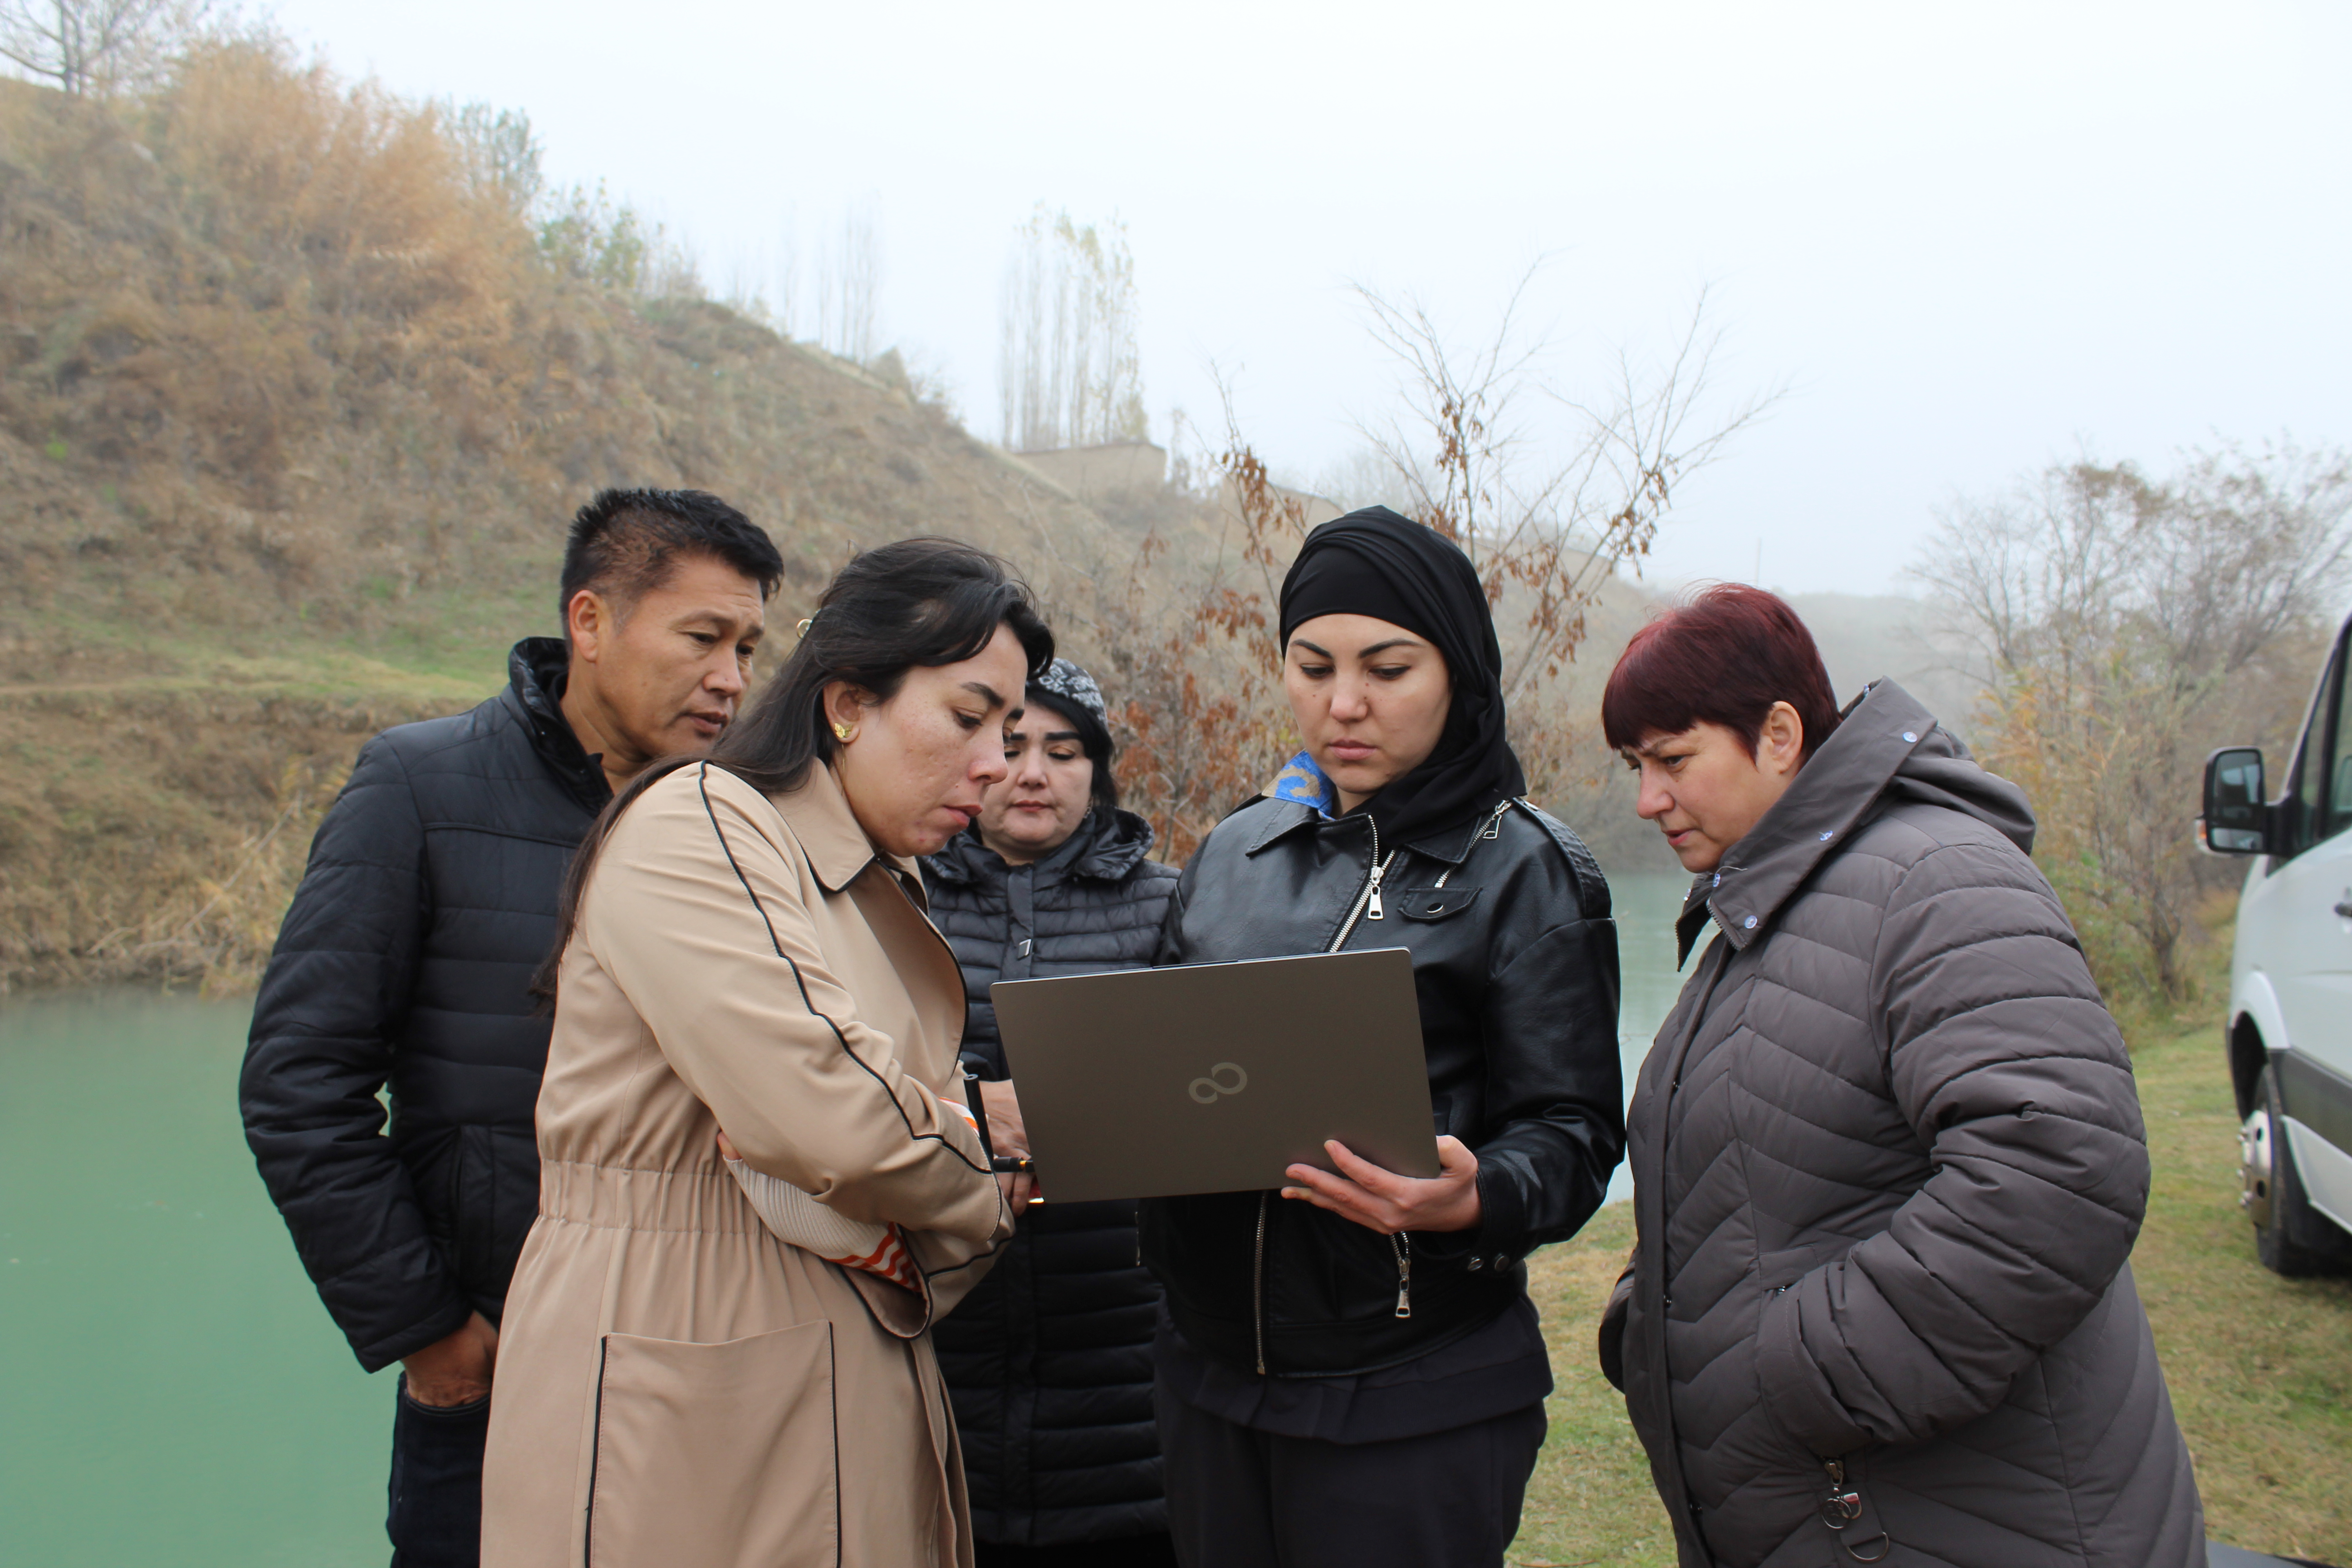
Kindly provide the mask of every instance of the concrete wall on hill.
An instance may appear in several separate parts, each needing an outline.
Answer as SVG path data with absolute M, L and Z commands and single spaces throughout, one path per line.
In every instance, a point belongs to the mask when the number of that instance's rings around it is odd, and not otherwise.
M 1342 507 L 1329 499 L 1309 492 L 1294 490 L 1282 486 L 1273 486 L 1274 493 L 1283 500 L 1298 502 L 1302 506 L 1304 524 L 1309 529 L 1344 514 Z M 1239 493 L 1229 480 L 1223 488 L 1223 503 L 1231 510 L 1239 511 Z
M 1121 491 L 1157 489 L 1166 481 L 1167 450 L 1147 441 L 1018 453 L 1019 459 L 1082 501 Z
M 1161 491 L 1167 483 L 1167 451 L 1153 443 L 1139 442 L 1014 453 L 1016 459 L 1082 502 L 1091 505 L 1120 496 Z M 1299 503 L 1307 529 L 1343 514 L 1343 508 L 1326 497 L 1273 485 L 1276 500 Z M 1238 516 L 1242 508 L 1238 489 L 1229 479 L 1220 485 L 1217 497 L 1226 511 Z

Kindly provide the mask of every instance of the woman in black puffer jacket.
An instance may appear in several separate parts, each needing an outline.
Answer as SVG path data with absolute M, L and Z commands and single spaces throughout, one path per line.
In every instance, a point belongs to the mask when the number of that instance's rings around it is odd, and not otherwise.
M 1159 1291 L 1138 1261 L 1134 1202 L 1044 1204 L 1029 1209 L 987 1279 L 932 1333 L 960 1424 L 980 1564 L 1171 1565 L 1153 1418 L 1151 1343 Z M 1027 710 L 1008 739 L 1009 777 L 988 791 L 978 823 L 923 865 L 931 916 L 954 947 L 970 999 L 962 1059 L 998 1116 L 994 1086 L 1007 1078 L 988 987 L 994 982 L 1149 967 L 1178 873 L 1146 858 L 1153 835 L 1139 816 L 1118 810 L 1104 702 L 1094 679 L 1071 661 L 1060 658 L 1027 692 Z

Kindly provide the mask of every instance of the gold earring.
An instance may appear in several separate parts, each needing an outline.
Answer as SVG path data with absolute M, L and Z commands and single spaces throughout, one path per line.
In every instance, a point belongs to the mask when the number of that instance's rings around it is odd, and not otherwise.
M 848 724 L 836 721 L 832 723 L 832 729 L 836 740 L 845 744 L 851 742 L 856 732 L 856 728 Z

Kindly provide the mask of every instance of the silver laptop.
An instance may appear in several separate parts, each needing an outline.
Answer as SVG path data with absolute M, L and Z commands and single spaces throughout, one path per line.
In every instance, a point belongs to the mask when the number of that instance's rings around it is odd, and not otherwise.
M 1386 1170 L 1427 1178 L 1440 1171 L 1410 952 L 1390 949 L 1002 983 L 991 987 L 1005 1058 L 1017 1090 L 1043 1195 L 1048 1203 L 1279 1188 L 1292 1163 L 1333 1168 L 1322 1143 L 1332 1139 Z

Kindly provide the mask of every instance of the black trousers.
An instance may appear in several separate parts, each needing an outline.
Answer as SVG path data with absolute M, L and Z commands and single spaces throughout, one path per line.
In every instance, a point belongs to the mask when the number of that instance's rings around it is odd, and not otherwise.
M 1049 1546 L 1024 1546 L 976 1542 L 977 1568 L 1178 1568 L 1169 1535 L 1160 1534 Z
M 1517 1527 L 1521 1503 L 1549 1424 L 1540 1404 L 1456 1429 L 1382 1442 L 1350 1444 L 1271 1435 L 1222 1420 L 1163 1392 L 1155 1397 L 1171 1526 L 1182 1568 L 1500 1568 Z
M 392 1568 L 478 1568 L 482 1474 L 489 1410 L 488 1397 L 462 1405 L 443 1408 L 420 1405 L 407 1395 L 404 1375 L 396 1399 L 387 1527 L 393 1547 Z

